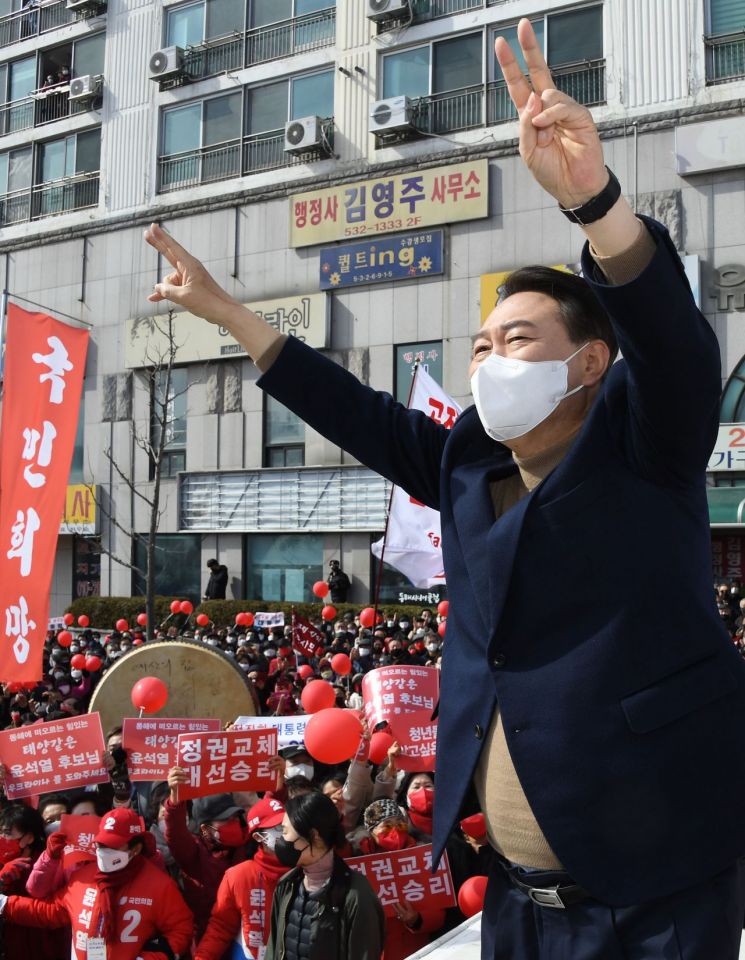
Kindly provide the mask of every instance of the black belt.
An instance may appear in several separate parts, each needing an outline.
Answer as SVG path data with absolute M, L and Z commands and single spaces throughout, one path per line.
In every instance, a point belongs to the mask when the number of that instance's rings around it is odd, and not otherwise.
M 569 880 L 569 882 L 550 883 L 550 880 L 562 876 L 555 871 L 525 875 L 532 882 L 528 883 L 517 878 L 516 873 L 519 868 L 499 858 L 500 862 L 511 884 L 535 903 L 543 907 L 558 909 L 563 909 L 586 900 L 592 896 L 587 890 Z

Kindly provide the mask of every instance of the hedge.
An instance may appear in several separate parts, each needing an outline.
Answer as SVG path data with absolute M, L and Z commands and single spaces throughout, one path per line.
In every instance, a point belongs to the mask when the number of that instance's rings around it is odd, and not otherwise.
M 320 615 L 324 603 L 293 603 L 288 602 L 235 600 L 206 600 L 195 608 L 194 614 L 205 613 L 218 627 L 232 625 L 235 621 L 235 615 L 240 612 L 284 611 L 288 622 L 292 607 L 298 615 L 309 618 Z M 93 597 L 77 599 L 66 609 L 76 617 L 82 614 L 87 614 L 93 628 L 114 629 L 116 621 L 122 617 L 128 620 L 131 627 L 135 627 L 137 615 L 145 611 L 145 598 L 141 596 L 131 597 Z M 380 610 L 384 615 L 387 611 L 395 611 L 399 618 L 408 614 L 410 620 L 423 609 L 422 605 L 402 605 L 389 603 L 381 605 Z M 160 624 L 170 616 L 170 605 L 173 600 L 185 598 L 156 596 L 155 600 L 156 618 Z M 356 615 L 361 609 L 360 604 L 334 603 L 339 618 L 348 611 Z M 178 627 L 183 617 L 172 620 Z M 435 611 L 435 605 L 428 608 Z

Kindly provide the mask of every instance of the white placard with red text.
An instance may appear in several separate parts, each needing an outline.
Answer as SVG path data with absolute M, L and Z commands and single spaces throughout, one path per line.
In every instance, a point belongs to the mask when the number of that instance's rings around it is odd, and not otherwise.
M 297 715 L 284 717 L 274 716 L 270 717 L 254 716 L 238 716 L 232 728 L 238 730 L 259 728 L 264 729 L 276 729 L 278 736 L 278 751 L 290 746 L 303 745 L 306 727 L 312 715 Z
M 424 711 L 433 712 L 439 696 L 439 672 L 436 668 L 411 665 L 392 665 L 374 669 L 365 674 L 362 683 L 365 716 L 372 730 L 382 720 L 389 720 L 402 714 Z
M 182 734 L 209 732 L 217 732 L 222 728 L 219 718 L 198 719 L 142 718 L 124 718 L 122 744 L 127 753 L 127 767 L 131 781 L 153 781 L 166 780 L 170 769 L 176 765 L 178 736 Z
M 424 907 L 431 909 L 438 908 L 446 909 L 454 905 L 456 901 L 447 855 L 443 855 L 436 872 L 432 874 L 432 844 L 427 844 L 390 852 L 382 851 L 376 854 L 346 859 L 347 866 L 365 875 L 383 907 L 385 915 L 391 917 L 396 915 L 394 904 L 407 900 L 415 909 L 420 910 Z
M 106 782 L 109 778 L 103 762 L 104 742 L 99 713 L 95 712 L 68 719 L 30 725 L 15 729 L 0 731 L 0 761 L 6 768 L 5 794 L 9 800 L 52 792 L 62 791 L 85 785 Z
M 264 791 L 277 789 L 277 773 L 270 769 L 269 760 L 277 754 L 277 731 L 270 729 L 229 731 L 216 734 L 181 734 L 178 738 L 178 766 L 186 770 L 189 776 L 188 782 L 179 786 L 178 801 L 219 793 L 237 791 Z
M 88 338 L 88 331 L 74 328 L 42 313 L 29 313 L 10 303 L 8 310 L 0 447 L 0 681 L 35 681 L 42 677 L 42 653 L 48 622 L 50 586 L 78 420 Z

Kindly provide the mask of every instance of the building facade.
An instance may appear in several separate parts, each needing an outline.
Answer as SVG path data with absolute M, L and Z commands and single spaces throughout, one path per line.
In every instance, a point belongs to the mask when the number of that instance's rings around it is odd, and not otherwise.
M 726 423 L 711 465 L 710 486 L 718 576 L 739 577 L 745 465 L 739 462 L 745 379 L 745 0 L 338 0 L 51 0 L 0 0 L 0 279 L 10 301 L 37 305 L 92 326 L 81 420 L 53 586 L 51 614 L 89 592 L 124 596 L 137 587 L 136 566 L 150 519 L 142 498 L 152 485 L 152 463 L 140 440 L 153 439 L 160 386 L 146 374 L 162 342 L 164 310 L 145 299 L 166 267 L 141 238 L 144 226 L 156 219 L 197 256 L 232 295 L 259 310 L 278 328 L 308 340 L 367 382 L 405 400 L 417 357 L 455 400 L 467 405 L 470 337 L 493 305 L 502 273 L 529 263 L 576 265 L 583 239 L 532 181 L 517 154 L 517 124 L 492 49 L 499 33 L 514 45 L 518 18 L 531 17 L 559 87 L 589 106 L 601 130 L 609 160 L 633 206 L 667 224 L 722 349 Z M 209 557 L 216 556 L 230 568 L 228 596 L 285 600 L 311 599 L 310 586 L 336 557 L 354 582 L 350 599 L 364 603 L 373 595 L 375 572 L 369 545 L 382 533 L 390 487 L 270 400 L 256 387 L 257 371 L 225 333 L 186 315 L 175 316 L 177 355 L 167 403 L 170 418 L 158 542 L 159 592 L 201 596 Z M 424 594 L 387 570 L 381 595 L 387 601 Z

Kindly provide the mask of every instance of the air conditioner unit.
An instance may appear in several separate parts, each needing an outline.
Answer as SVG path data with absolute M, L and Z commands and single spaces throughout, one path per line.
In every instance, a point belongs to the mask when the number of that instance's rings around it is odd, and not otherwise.
M 287 122 L 285 126 L 285 139 L 284 148 L 285 152 L 300 153 L 318 148 L 323 146 L 323 140 L 321 119 L 316 116 L 311 116 Z
M 409 17 L 410 11 L 409 0 L 367 0 L 367 15 L 368 19 L 379 22 L 395 18 L 400 18 Z
M 70 81 L 69 98 L 70 102 L 83 102 L 95 99 L 101 92 L 103 78 L 99 76 L 84 75 L 73 79 Z
M 73 11 L 80 11 L 88 9 L 94 10 L 105 9 L 106 5 L 106 0 L 66 0 L 66 9 Z
M 182 48 L 176 46 L 172 46 L 157 51 L 150 57 L 149 66 L 150 79 L 158 81 L 180 77 L 183 73 L 183 60 L 184 52 Z
M 378 133 L 409 129 L 413 126 L 413 107 L 411 99 L 405 95 L 374 102 L 370 108 L 369 133 Z

